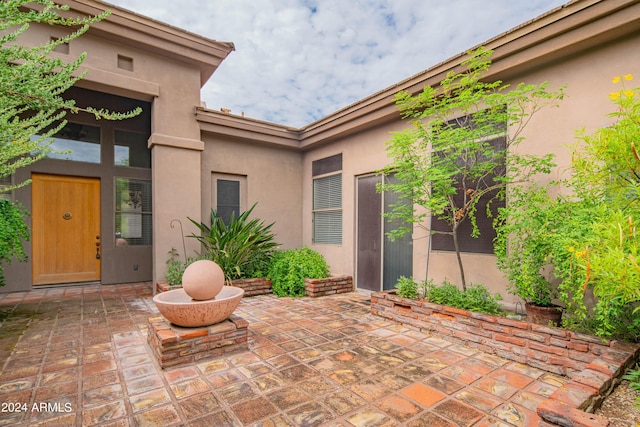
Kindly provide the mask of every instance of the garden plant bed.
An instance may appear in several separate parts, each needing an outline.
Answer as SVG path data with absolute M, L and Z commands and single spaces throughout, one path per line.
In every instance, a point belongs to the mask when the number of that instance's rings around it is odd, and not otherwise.
M 550 395 L 547 400 L 538 406 L 537 412 L 545 420 L 561 425 L 606 425 L 594 415 L 583 412 L 593 412 L 620 381 L 624 371 L 636 361 L 640 352 L 640 345 L 604 339 L 559 328 L 535 324 L 482 313 L 473 312 L 423 301 L 398 297 L 393 291 L 371 293 L 371 313 L 425 331 L 445 335 L 454 342 L 543 370 L 568 377 L 572 380 Z
M 313 297 L 318 297 L 342 293 L 353 292 L 353 277 L 344 275 L 346 276 L 335 276 L 319 279 L 305 279 L 305 288 L 306 296 Z M 261 278 L 251 278 L 249 279 L 237 279 L 232 281 L 232 285 L 241 288 L 245 290 L 245 297 L 268 294 L 272 293 L 271 281 Z M 175 289 L 181 288 L 181 285 L 175 286 L 171 286 L 164 282 L 158 282 L 156 285 L 156 292 L 159 293 Z

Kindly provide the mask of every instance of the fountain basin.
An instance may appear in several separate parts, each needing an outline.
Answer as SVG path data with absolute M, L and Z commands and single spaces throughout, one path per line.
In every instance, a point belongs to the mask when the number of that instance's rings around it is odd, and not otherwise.
M 240 288 L 232 286 L 224 286 L 218 295 L 213 299 L 207 300 L 194 300 L 182 289 L 178 289 L 165 292 L 155 295 L 153 300 L 161 314 L 170 322 L 177 326 L 188 327 L 199 327 L 211 325 L 221 322 L 227 319 L 237 307 L 244 294 L 244 290 Z

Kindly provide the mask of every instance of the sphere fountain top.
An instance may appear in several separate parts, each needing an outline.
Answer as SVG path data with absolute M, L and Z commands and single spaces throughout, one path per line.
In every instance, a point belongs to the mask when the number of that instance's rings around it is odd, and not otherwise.
M 219 265 L 212 261 L 208 260 L 198 260 L 189 265 L 185 270 L 182 277 L 182 285 L 185 292 L 194 300 L 207 300 L 215 298 L 222 289 L 224 285 L 225 280 L 223 271 Z

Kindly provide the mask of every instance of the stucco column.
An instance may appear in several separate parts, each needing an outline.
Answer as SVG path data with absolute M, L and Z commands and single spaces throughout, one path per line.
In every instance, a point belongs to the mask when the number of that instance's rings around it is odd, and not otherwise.
M 200 177 L 201 163 L 201 155 L 204 145 L 200 140 L 173 137 L 156 133 L 151 136 L 149 143 L 152 150 L 153 208 L 153 270 L 154 290 L 156 282 L 163 279 L 170 250 L 175 247 L 182 258 L 185 254 L 183 248 L 183 236 L 186 247 L 187 256 L 192 256 L 200 247 L 196 239 L 188 238 L 182 235 L 181 230 L 178 224 L 171 228 L 171 221 L 177 218 L 182 224 L 182 230 L 186 236 L 196 231 L 196 227 L 190 222 L 188 217 L 200 222 L 201 208 L 201 181 Z

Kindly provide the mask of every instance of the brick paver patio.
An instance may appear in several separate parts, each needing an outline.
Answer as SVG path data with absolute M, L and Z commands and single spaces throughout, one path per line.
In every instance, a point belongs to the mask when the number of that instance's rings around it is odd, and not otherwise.
M 249 350 L 179 368 L 161 370 L 146 342 L 148 317 L 159 315 L 151 299 L 151 283 L 108 286 L 70 287 L 0 295 L 0 425 L 103 426 L 161 426 L 178 425 L 201 426 L 318 426 L 537 426 L 540 420 L 534 408 L 568 380 L 564 378 L 452 343 L 371 315 L 367 297 L 354 292 L 333 297 L 289 299 L 267 295 L 243 299 L 235 313 L 249 321 Z

